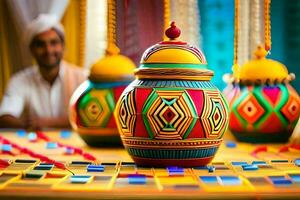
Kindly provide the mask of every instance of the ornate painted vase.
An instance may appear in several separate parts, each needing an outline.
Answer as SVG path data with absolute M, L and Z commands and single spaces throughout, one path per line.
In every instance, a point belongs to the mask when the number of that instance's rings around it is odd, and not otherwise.
M 277 61 L 265 58 L 267 52 L 260 46 L 255 53 L 256 58 L 243 65 L 240 70 L 239 77 L 240 82 L 231 83 L 226 90 L 225 95 L 230 103 L 230 121 L 229 126 L 231 131 L 238 140 L 246 142 L 256 143 L 287 142 L 299 117 L 300 111 L 300 101 L 299 96 L 289 83 L 294 78 L 294 74 L 289 74 L 285 66 Z
M 226 102 L 219 90 L 210 82 L 213 72 L 207 69 L 207 64 L 203 53 L 198 49 L 183 42 L 176 40 L 180 35 L 180 31 L 173 22 L 170 28 L 166 30 L 166 34 L 170 41 L 161 42 L 152 46 L 145 51 L 141 59 L 141 65 L 135 72 L 136 79 L 124 90 L 117 104 L 115 112 L 115 116 L 120 135 L 124 146 L 133 159 L 138 165 L 147 166 L 181 166 L 186 167 L 206 165 L 212 160 L 218 148 L 222 141 L 222 137 L 228 126 L 228 107 Z
M 73 129 L 78 132 L 82 139 L 90 146 L 101 146 L 122 145 L 118 131 L 113 114 L 117 100 L 123 91 L 134 78 L 133 73 L 135 66 L 133 62 L 128 58 L 117 53 L 116 55 L 107 55 L 92 66 L 89 78 L 76 89 L 70 101 L 70 113 L 69 118 Z

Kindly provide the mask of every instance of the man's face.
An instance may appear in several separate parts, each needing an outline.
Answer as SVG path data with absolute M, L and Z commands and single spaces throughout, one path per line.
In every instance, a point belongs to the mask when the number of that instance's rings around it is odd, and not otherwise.
M 51 30 L 46 31 L 39 34 L 34 37 L 31 46 L 30 45 L 31 52 L 40 67 L 48 69 L 51 69 L 59 65 L 60 62 L 63 56 L 64 48 L 64 43 L 55 30 L 51 29 Z

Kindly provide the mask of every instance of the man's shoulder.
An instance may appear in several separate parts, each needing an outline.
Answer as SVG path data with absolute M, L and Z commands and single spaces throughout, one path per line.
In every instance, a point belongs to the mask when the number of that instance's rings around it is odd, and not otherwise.
M 84 70 L 80 67 L 74 64 L 68 62 L 64 60 L 62 62 L 62 66 L 63 66 L 68 69 L 76 71 L 82 71 Z
M 86 71 L 82 68 L 78 66 L 68 62 L 64 61 L 62 61 L 62 66 L 64 66 L 65 70 L 66 73 L 70 73 L 78 76 L 86 77 Z
M 35 76 L 37 70 L 36 66 L 31 66 L 29 67 L 25 67 L 27 68 L 23 69 L 12 75 L 11 80 L 14 81 L 22 81 L 26 82 L 26 81 L 31 79 L 34 75 Z

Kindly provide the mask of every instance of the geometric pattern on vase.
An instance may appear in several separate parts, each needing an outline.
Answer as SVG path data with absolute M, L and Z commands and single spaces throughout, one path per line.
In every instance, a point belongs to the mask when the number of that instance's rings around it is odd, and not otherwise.
M 260 127 L 264 125 L 269 117 L 275 112 L 277 112 L 279 106 L 282 101 L 282 98 L 279 98 L 277 105 L 273 106 L 273 103 L 269 102 L 268 98 L 266 99 L 263 92 L 263 88 L 258 86 L 254 87 L 252 86 L 248 86 L 240 90 L 240 94 L 237 94 L 237 97 L 232 104 L 232 111 L 235 115 L 238 120 L 242 123 L 246 130 L 251 132 L 255 129 L 260 129 Z M 279 117 L 281 115 L 279 112 Z
M 287 127 L 289 123 L 287 119 L 283 116 L 282 112 L 280 111 L 285 104 L 287 103 L 289 96 L 289 91 L 288 91 L 286 86 L 282 84 L 273 87 L 278 87 L 280 91 L 280 95 L 277 99 L 276 104 L 269 99 L 271 98 L 265 98 L 265 88 L 270 88 L 270 86 L 256 87 L 254 87 L 253 92 L 256 98 L 264 108 L 266 112 L 266 114 L 258 120 L 259 121 L 255 124 L 255 128 L 258 130 L 264 129 L 265 130 L 269 123 L 270 119 L 270 118 L 274 118 L 276 117 L 280 125 L 277 126 L 275 130 L 274 128 L 271 132 L 276 132 L 286 129 L 283 127 Z M 266 131 L 269 132 L 271 131 Z
M 245 131 L 254 132 L 270 133 L 271 132 L 275 133 L 289 129 L 287 128 L 298 119 L 300 112 L 300 103 L 298 94 L 291 88 L 287 85 L 283 84 L 278 84 L 274 86 L 249 86 L 243 87 L 240 91 L 236 96 L 232 103 L 232 113 L 236 118 L 237 121 L 242 124 L 245 129 Z M 245 114 L 246 108 L 243 108 L 248 105 L 251 109 L 255 106 L 256 110 L 256 114 L 252 117 L 251 112 L 246 112 L 248 115 Z M 231 125 L 231 128 L 236 127 L 232 130 L 236 130 L 238 124 L 235 121 L 234 125 Z M 271 121 L 277 121 L 277 126 L 274 126 Z M 263 109 L 264 113 L 260 110 Z
M 123 136 L 133 136 L 136 120 L 136 115 L 135 96 L 135 90 L 131 90 L 131 91 L 123 95 L 121 100 L 120 101 L 118 113 L 118 117 L 121 127 Z
M 238 112 L 244 119 L 252 124 L 256 122 L 265 112 L 264 109 L 259 103 L 254 96 L 250 92 L 249 95 L 245 98 L 243 100 L 238 106 L 237 109 Z
M 284 115 L 289 121 L 289 122 L 293 122 L 299 118 L 300 110 L 300 106 L 299 97 L 294 95 L 295 94 L 291 93 L 290 94 L 289 98 L 286 104 L 282 107 L 281 111 Z
M 204 98 L 205 104 L 200 119 L 203 125 L 206 137 L 207 138 L 221 138 L 226 129 L 226 128 L 228 124 L 228 106 L 223 102 L 226 102 L 218 91 L 215 91 L 203 90 L 204 94 Z
M 280 99 L 282 95 L 282 93 L 280 89 L 280 87 L 276 86 L 266 86 L 262 88 L 262 93 L 268 103 L 270 103 L 274 108 L 277 104 L 278 105 Z
M 111 90 L 106 89 L 102 90 L 100 90 L 92 89 L 92 90 L 85 94 L 80 100 L 78 104 L 79 116 L 81 121 L 85 126 L 90 127 L 105 127 L 107 123 L 111 117 L 114 110 L 115 105 L 114 96 Z
M 145 102 L 143 106 L 142 112 L 143 118 L 144 123 L 147 130 L 150 138 L 161 139 L 185 139 L 189 134 L 193 128 L 197 120 L 197 112 L 194 104 L 187 92 L 183 89 L 165 88 L 154 88 L 153 90 Z

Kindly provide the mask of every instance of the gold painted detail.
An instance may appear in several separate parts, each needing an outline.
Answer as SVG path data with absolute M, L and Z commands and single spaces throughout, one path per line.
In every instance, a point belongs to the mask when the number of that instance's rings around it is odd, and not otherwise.
M 184 149 L 189 148 L 200 148 L 215 147 L 220 145 L 222 141 L 222 139 L 208 140 L 198 140 L 200 139 L 194 140 L 159 140 L 139 139 L 131 137 L 127 137 L 121 136 L 123 143 L 126 147 L 136 147 L 149 149 L 150 148 L 168 148 Z
M 211 79 L 213 75 L 213 71 L 204 69 L 181 69 L 177 68 L 173 69 L 157 68 L 153 69 L 137 69 L 135 72 L 135 76 L 139 79 L 173 79 L 194 80 L 200 80 L 207 81 L 211 80 Z

